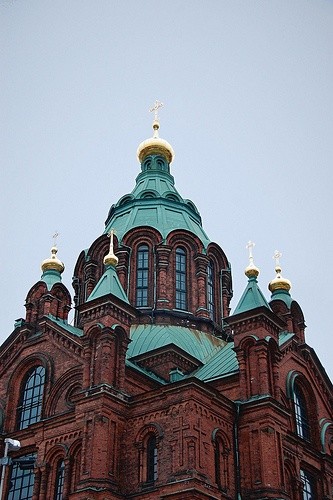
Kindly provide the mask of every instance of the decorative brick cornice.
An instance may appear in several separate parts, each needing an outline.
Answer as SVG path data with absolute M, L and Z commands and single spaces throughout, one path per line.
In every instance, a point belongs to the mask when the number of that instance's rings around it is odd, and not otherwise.
M 236 322 L 231 326 L 234 336 L 239 334 L 250 333 L 256 334 L 256 331 L 264 326 L 266 333 L 275 337 L 279 334 L 279 329 L 277 325 L 269 318 L 265 314 L 261 314 L 251 317 L 245 318 L 238 322 Z M 225 320 L 229 325 L 228 319 Z
M 80 323 L 81 327 L 87 323 L 92 321 L 101 320 L 103 317 L 110 316 L 122 324 L 130 326 L 132 320 L 136 314 L 135 310 L 130 306 L 126 309 L 116 305 L 112 299 L 105 299 L 104 297 L 104 302 L 98 304 L 94 303 L 86 303 L 80 306 Z
M 82 431 L 80 430 L 75 430 L 77 431 L 68 432 L 49 439 L 45 441 L 45 445 L 46 449 L 47 449 L 54 446 L 58 444 L 66 444 L 66 445 L 70 444 L 82 436 Z

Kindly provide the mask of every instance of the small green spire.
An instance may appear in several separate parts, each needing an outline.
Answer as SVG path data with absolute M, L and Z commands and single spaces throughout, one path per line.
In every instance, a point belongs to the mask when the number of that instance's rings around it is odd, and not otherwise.
M 249 265 L 245 268 L 245 273 L 248 278 L 248 283 L 237 305 L 233 314 L 238 314 L 255 308 L 264 306 L 270 309 L 268 303 L 258 285 L 257 278 L 259 274 L 259 270 L 254 264 L 253 253 L 253 249 L 256 244 L 251 241 L 249 241 L 246 246 L 249 251 Z
M 118 262 L 118 259 L 114 253 L 113 242 L 114 230 L 112 229 L 108 234 L 110 241 L 110 245 L 108 254 L 104 258 L 104 263 L 106 267 L 105 271 L 88 298 L 87 302 L 107 295 L 112 294 L 125 302 L 129 304 L 128 298 L 120 282 L 115 268 Z

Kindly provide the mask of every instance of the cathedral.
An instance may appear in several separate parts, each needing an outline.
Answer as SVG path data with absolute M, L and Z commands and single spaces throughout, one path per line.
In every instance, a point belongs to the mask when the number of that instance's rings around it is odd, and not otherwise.
M 170 167 L 174 158 L 173 147 L 160 136 L 156 103 L 152 137 L 139 144 L 137 155 L 140 167 L 133 190 L 112 205 L 106 219 L 104 233 L 79 254 L 73 273 L 73 294 L 63 285 L 61 277 L 64 267 L 55 244 L 41 266 L 41 277 L 26 294 L 26 317 L 16 320 L 14 329 L 0 348 L 0 411 L 2 463 L 0 499 L 17 500 L 218 500 L 222 499 L 333 500 L 333 386 L 313 349 L 306 342 L 303 310 L 290 293 L 291 282 L 282 275 L 278 251 L 267 300 L 258 283 L 259 270 L 254 262 L 253 243 L 249 242 L 249 261 L 245 270 L 244 291 L 233 311 L 229 306 L 233 294 L 231 265 L 223 249 L 206 235 L 197 206 L 177 191 Z M 72 306 L 75 312 L 73 320 L 67 319 Z

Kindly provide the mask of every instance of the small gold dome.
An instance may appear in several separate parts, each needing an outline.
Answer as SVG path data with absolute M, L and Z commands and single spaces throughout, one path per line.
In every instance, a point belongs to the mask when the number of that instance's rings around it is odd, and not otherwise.
M 58 259 L 56 255 L 58 251 L 57 247 L 53 246 L 51 249 L 51 257 L 47 259 L 46 259 L 42 262 L 41 267 L 42 271 L 44 272 L 48 270 L 53 270 L 57 271 L 60 273 L 64 272 L 65 267 L 63 263 Z
M 273 292 L 277 290 L 285 290 L 289 292 L 291 288 L 291 281 L 281 276 L 281 268 L 278 264 L 275 268 L 275 270 L 277 274 L 275 278 L 269 283 L 268 288 L 271 292 Z
M 107 266 L 112 265 L 110 266 L 116 267 L 118 263 L 118 258 L 115 254 L 111 253 L 109 253 L 104 257 L 103 261 L 105 266 Z
M 153 127 L 154 133 L 153 137 L 141 142 L 137 150 L 137 158 L 140 164 L 148 155 L 155 154 L 159 154 L 167 159 L 168 163 L 171 164 L 174 158 L 175 154 L 172 147 L 166 140 L 162 139 L 158 136 L 159 124 L 156 119 L 153 123 Z
M 260 272 L 258 268 L 252 263 L 248 266 L 247 266 L 245 270 L 245 274 L 249 279 L 255 277 L 253 278 L 257 278 Z

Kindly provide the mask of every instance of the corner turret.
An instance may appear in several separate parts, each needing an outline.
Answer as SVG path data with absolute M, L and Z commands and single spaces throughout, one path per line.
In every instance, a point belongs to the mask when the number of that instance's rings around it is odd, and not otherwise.
M 25 305 L 26 309 L 26 323 L 34 323 L 41 318 L 49 315 L 57 319 L 67 321 L 69 312 L 71 308 L 71 297 L 69 292 L 62 282 L 61 275 L 65 268 L 64 264 L 60 261 L 57 255 L 58 250 L 55 244 L 51 247 L 51 256 L 43 261 L 41 265 L 42 275 L 40 280 L 28 292 Z

